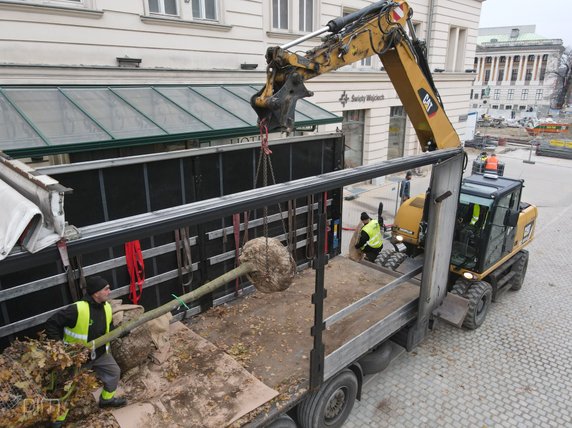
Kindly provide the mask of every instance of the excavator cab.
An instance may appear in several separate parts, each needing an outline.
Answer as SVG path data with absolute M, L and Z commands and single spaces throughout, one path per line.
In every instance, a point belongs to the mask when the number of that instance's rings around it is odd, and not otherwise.
M 453 272 L 469 272 L 475 276 L 479 276 L 497 266 L 505 257 L 513 252 L 514 247 L 519 245 L 515 240 L 520 210 L 523 181 L 479 174 L 475 174 L 463 180 L 457 213 L 457 220 L 453 240 L 451 259 L 451 267 Z

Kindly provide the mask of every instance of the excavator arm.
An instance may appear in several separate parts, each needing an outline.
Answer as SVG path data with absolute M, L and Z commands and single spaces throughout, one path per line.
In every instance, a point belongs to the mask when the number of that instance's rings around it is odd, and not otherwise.
M 332 20 L 323 28 L 284 46 L 269 48 L 266 53 L 267 67 L 267 78 L 265 86 L 251 98 L 251 103 L 259 117 L 259 121 L 271 130 L 281 129 L 289 132 L 293 130 L 296 103 L 298 99 L 314 95 L 304 85 L 305 81 L 376 54 L 380 57 L 384 67 L 398 94 L 418 136 L 423 151 L 460 146 L 460 140 L 444 110 L 427 64 L 423 43 L 416 39 L 411 22 L 412 11 L 405 0 L 380 1 L 349 15 Z M 290 47 L 323 33 L 328 33 L 321 44 L 302 55 L 288 51 Z M 412 38 L 406 33 L 405 26 L 409 27 Z

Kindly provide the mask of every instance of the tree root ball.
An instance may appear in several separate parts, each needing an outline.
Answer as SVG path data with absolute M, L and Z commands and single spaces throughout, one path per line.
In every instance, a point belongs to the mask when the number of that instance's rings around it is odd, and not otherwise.
M 250 263 L 253 267 L 253 271 L 247 274 L 248 279 L 253 283 L 258 290 L 264 293 L 269 293 L 283 291 L 287 289 L 291 284 L 296 271 L 295 267 L 295 263 L 288 251 L 278 239 L 261 237 L 249 241 L 244 245 L 240 260 L 241 263 Z

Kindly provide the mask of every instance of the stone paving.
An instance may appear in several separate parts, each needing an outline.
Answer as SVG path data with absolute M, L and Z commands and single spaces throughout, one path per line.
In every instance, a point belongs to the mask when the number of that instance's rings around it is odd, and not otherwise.
M 538 157 L 536 165 L 522 166 L 522 158 L 528 159 L 528 153 L 522 150 L 505 154 L 507 176 L 524 177 L 528 183 L 523 199 L 539 206 L 539 220 L 535 241 L 529 246 L 530 258 L 527 275 L 522 289 L 517 292 L 508 291 L 492 307 L 483 326 L 475 331 L 461 330 L 441 323 L 414 352 L 404 354 L 389 367 L 365 385 L 361 401 L 357 402 L 344 428 L 376 427 L 572 427 L 572 274 L 570 242 L 572 235 L 572 188 L 563 184 L 572 182 L 572 161 Z M 344 204 L 346 223 L 351 224 L 363 209 L 375 215 L 380 198 L 394 201 L 395 187 L 388 183 Z M 414 177 L 413 186 L 423 186 L 422 178 Z

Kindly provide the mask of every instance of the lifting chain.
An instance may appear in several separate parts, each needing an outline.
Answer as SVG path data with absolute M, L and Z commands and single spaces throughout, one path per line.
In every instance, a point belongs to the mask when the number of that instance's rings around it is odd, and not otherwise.
M 261 146 L 259 160 L 257 170 L 256 172 L 255 185 L 258 184 L 261 168 L 262 170 L 262 187 L 268 186 L 268 173 L 270 170 L 270 174 L 272 182 L 271 184 L 276 184 L 276 181 L 270 156 L 273 153 L 269 147 L 268 140 L 269 131 L 265 119 L 263 119 L 259 122 Z M 263 233 L 266 240 L 266 247 L 265 262 L 266 276 L 269 272 L 268 229 L 268 206 L 263 206 Z M 283 230 L 286 236 L 288 249 L 292 252 L 292 246 L 290 236 L 290 234 L 286 232 L 286 226 L 282 211 L 282 207 L 278 203 L 278 208 L 281 219 Z

